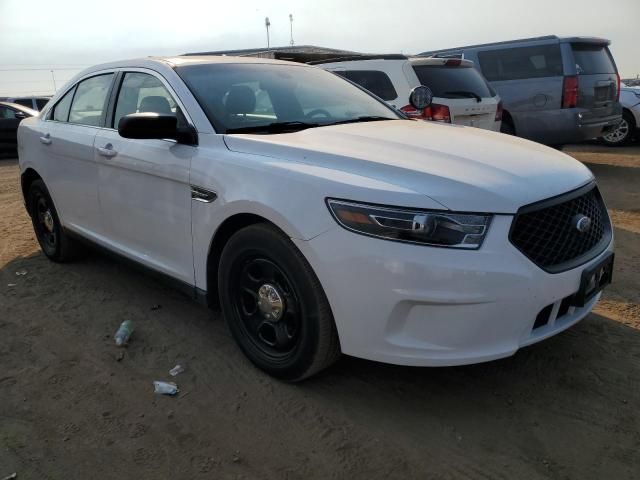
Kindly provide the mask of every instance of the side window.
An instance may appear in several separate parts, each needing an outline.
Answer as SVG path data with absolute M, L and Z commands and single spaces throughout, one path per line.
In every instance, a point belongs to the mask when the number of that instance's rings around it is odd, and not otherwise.
M 63 97 L 54 107 L 50 116 L 50 119 L 61 122 L 67 122 L 68 120 L 70 108 L 74 93 L 75 87 L 67 92 Z
M 178 107 L 172 96 L 159 79 L 152 75 L 144 73 L 130 72 L 125 74 L 119 91 L 113 121 L 109 124 L 116 129 L 120 120 L 123 116 L 134 113 L 149 112 L 164 114 L 178 115 L 179 124 L 183 119 Z
M 398 95 L 390 79 L 387 74 L 381 71 L 349 70 L 351 71 L 346 71 L 344 76 L 354 82 L 373 93 L 384 100 L 392 100 L 397 99 Z
M 559 45 L 543 45 L 531 47 L 519 47 L 479 52 L 478 56 L 482 72 L 489 81 L 509 80 L 531 78 L 562 76 L 563 72 L 562 59 Z
M 76 89 L 76 93 L 73 99 L 69 115 L 69 122 L 73 123 L 100 127 L 103 113 L 106 107 L 106 103 L 107 97 L 113 76 L 113 74 L 107 74 L 89 78 L 79 83 Z
M 0 106 L 0 119 L 11 119 L 15 118 L 15 114 L 14 114 L 13 110 L 3 106 Z
M 41 110 L 45 107 L 49 100 L 47 99 L 41 98 L 43 99 L 36 99 L 36 102 L 37 110 Z
M 33 108 L 33 103 L 31 98 L 25 98 L 21 99 L 17 99 L 13 102 L 15 103 L 29 108 Z

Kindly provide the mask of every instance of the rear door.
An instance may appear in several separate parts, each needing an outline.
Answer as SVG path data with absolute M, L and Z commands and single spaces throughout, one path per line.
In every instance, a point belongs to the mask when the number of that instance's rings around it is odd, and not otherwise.
M 578 108 L 589 109 L 588 116 L 593 118 L 606 117 L 616 114 L 615 104 L 618 94 L 618 84 L 617 69 L 607 46 L 602 44 L 582 43 L 571 43 L 571 52 L 575 66 L 575 72 L 578 77 Z
M 102 228 L 97 196 L 98 168 L 94 158 L 94 141 L 96 134 L 103 125 L 107 101 L 114 76 L 113 72 L 96 74 L 82 80 L 65 94 L 47 114 L 47 120 L 41 123 L 41 135 L 37 146 L 41 150 L 33 154 L 44 157 L 43 168 L 47 170 L 43 176 L 65 226 L 92 239 Z

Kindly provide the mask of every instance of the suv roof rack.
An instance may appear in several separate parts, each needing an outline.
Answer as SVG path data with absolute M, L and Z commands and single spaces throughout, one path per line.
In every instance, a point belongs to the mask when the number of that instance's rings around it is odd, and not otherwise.
M 310 61 L 305 63 L 311 65 L 339 62 L 343 62 L 359 60 L 405 60 L 409 58 L 408 56 L 401 54 L 363 54 L 359 55 L 355 55 L 338 57 L 319 60 Z
M 464 52 L 462 51 L 450 51 L 446 52 L 436 53 L 430 56 L 426 57 L 427 58 L 441 58 L 446 59 L 450 58 L 459 59 L 464 59 Z M 419 57 L 424 57 L 421 55 L 419 55 Z

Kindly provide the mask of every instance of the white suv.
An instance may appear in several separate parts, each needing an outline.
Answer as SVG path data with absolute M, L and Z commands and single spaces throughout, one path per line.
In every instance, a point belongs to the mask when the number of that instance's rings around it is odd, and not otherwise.
M 237 344 L 256 365 L 281 379 L 300 380 L 331 364 L 341 353 L 404 365 L 459 365 L 500 358 L 570 327 L 590 312 L 611 277 L 613 240 L 608 214 L 590 171 L 571 157 L 535 143 L 480 129 L 408 120 L 369 93 L 335 75 L 313 66 L 260 59 L 191 56 L 123 61 L 89 68 L 63 87 L 39 117 L 23 120 L 18 132 L 21 179 L 26 205 L 43 252 L 54 261 L 67 261 L 78 253 L 78 240 L 97 244 L 162 274 L 208 305 L 219 304 Z M 425 108 L 413 97 L 414 107 Z
M 373 93 L 412 118 L 476 127 L 500 132 L 502 116 L 502 104 L 498 96 L 471 61 L 458 59 L 411 57 L 400 55 L 379 55 L 372 56 L 347 57 L 337 61 L 311 62 L 325 69 L 345 77 Z M 419 85 L 427 86 L 433 94 L 433 104 L 419 111 L 410 104 L 409 97 L 412 90 Z

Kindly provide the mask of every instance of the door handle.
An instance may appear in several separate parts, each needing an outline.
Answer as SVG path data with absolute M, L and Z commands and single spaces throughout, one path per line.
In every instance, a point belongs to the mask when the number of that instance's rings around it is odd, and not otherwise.
M 110 142 L 103 147 L 99 147 L 98 149 L 98 153 L 102 156 L 109 158 L 113 157 L 117 155 L 117 151 L 113 150 L 113 146 Z
M 39 138 L 41 143 L 45 145 L 50 145 L 52 142 L 51 138 L 49 133 L 47 133 L 43 136 L 42 136 Z

